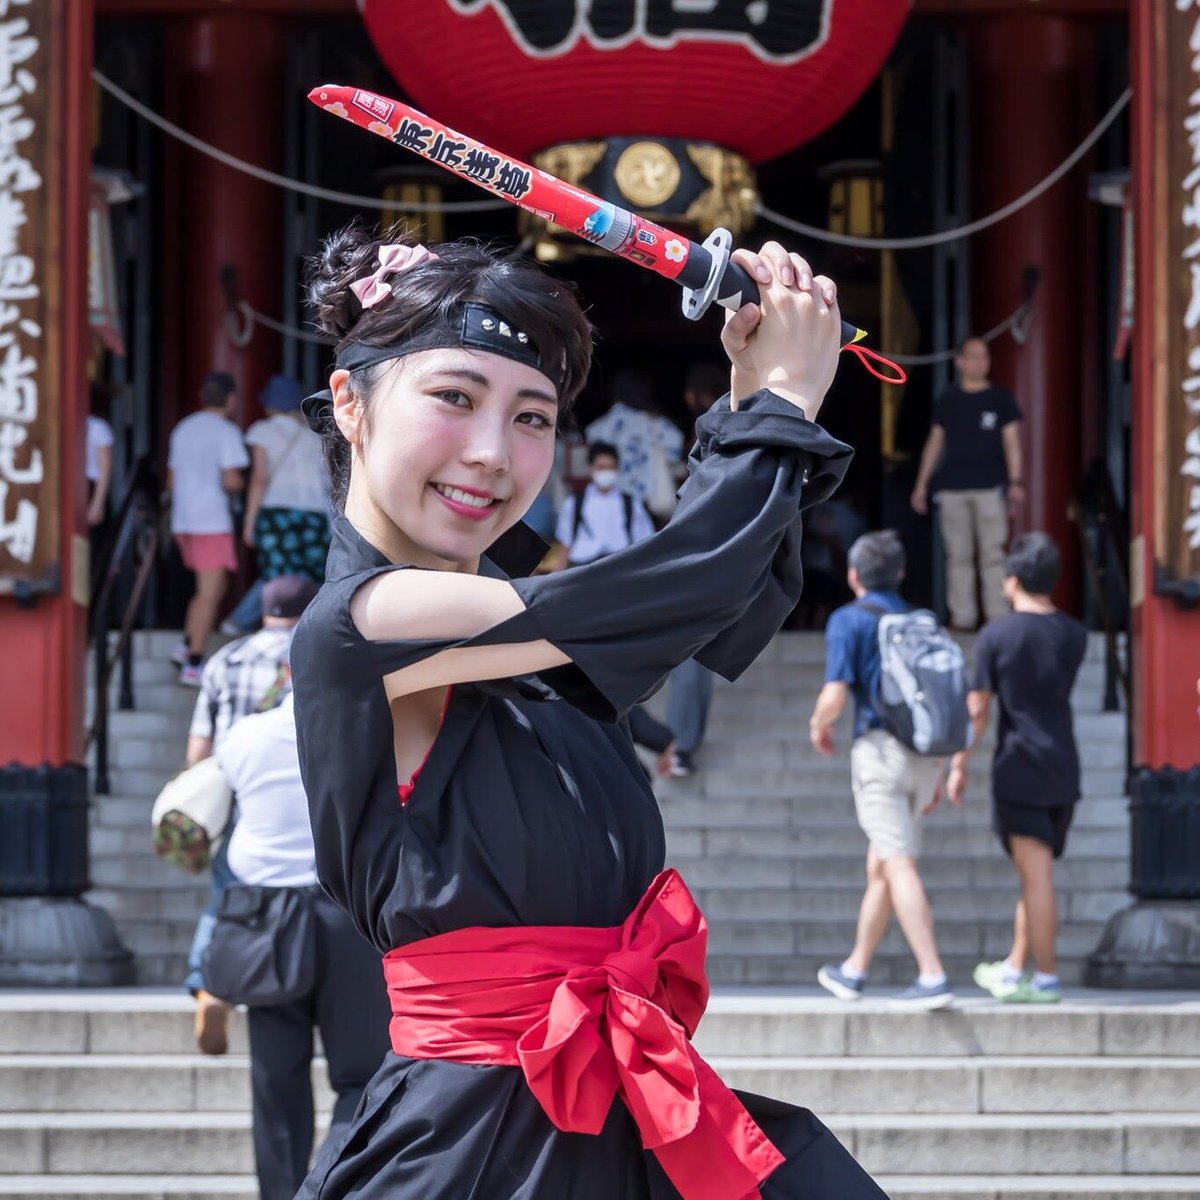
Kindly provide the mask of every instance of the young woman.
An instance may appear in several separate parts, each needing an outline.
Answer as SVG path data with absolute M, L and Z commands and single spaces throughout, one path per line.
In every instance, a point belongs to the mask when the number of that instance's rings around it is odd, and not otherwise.
M 678 874 L 664 870 L 663 824 L 621 717 L 688 657 L 735 678 L 767 643 L 799 596 L 800 509 L 831 494 L 852 454 L 813 423 L 837 364 L 839 320 L 834 285 L 774 243 L 737 257 L 759 279 L 763 300 L 729 319 L 722 339 L 733 363 L 732 394 L 704 417 L 676 514 L 664 530 L 626 550 L 563 574 L 517 579 L 541 558 L 519 522 L 551 469 L 556 422 L 581 389 L 590 363 L 590 329 L 572 293 L 534 268 L 463 243 L 425 249 L 382 244 L 351 228 L 328 243 L 311 285 L 320 324 L 339 341 L 330 391 L 307 399 L 304 411 L 326 441 L 338 515 L 325 585 L 298 628 L 292 656 L 300 750 L 322 883 L 382 953 L 393 1013 L 390 1054 L 369 1088 L 348 1136 L 322 1157 L 299 1195 L 308 1200 L 439 1198 L 458 1200 L 876 1200 L 884 1195 L 809 1111 L 728 1090 L 689 1045 L 707 999 L 704 920 Z

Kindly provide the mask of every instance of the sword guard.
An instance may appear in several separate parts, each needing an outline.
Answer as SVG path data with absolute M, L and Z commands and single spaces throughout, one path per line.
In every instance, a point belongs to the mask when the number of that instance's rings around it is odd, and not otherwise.
M 746 294 L 735 277 L 739 275 L 748 280 L 744 272 L 737 270 L 728 273 L 732 278 L 726 279 L 733 246 L 733 237 L 729 230 L 717 227 L 700 246 L 709 256 L 709 269 L 707 279 L 701 288 L 684 288 L 682 306 L 685 317 L 690 320 L 698 320 L 707 311 L 714 299 L 724 306 L 736 309 L 749 300 L 757 300 L 757 289 L 751 284 L 752 296 Z M 722 288 L 727 283 L 733 287 Z M 728 295 L 718 294 L 727 290 Z

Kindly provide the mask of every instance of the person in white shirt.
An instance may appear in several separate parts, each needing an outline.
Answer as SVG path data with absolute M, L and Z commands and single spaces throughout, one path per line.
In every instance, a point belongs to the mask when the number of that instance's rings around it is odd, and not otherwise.
M 565 549 L 566 565 L 578 567 L 623 549 L 654 534 L 654 525 L 642 501 L 618 487 L 620 458 L 616 446 L 603 442 L 594 442 L 587 449 L 592 478 L 582 494 L 569 496 L 559 512 L 555 540 Z
M 172 499 L 171 527 L 185 566 L 195 573 L 196 587 L 185 616 L 184 641 L 176 652 L 181 683 L 196 687 L 200 685 L 201 662 L 232 572 L 238 569 L 229 494 L 240 491 L 249 458 L 239 429 L 230 418 L 236 399 L 234 379 L 228 373 L 214 372 L 205 377 L 200 390 L 200 410 L 183 419 L 170 436 L 167 487 Z
M 346 1132 L 365 1089 L 389 1049 L 388 1023 L 391 1013 L 377 950 L 358 933 L 349 916 L 319 888 L 307 800 L 300 773 L 293 703 L 290 693 L 276 709 L 244 718 L 231 728 L 215 755 L 237 799 L 238 821 L 229 839 L 228 862 L 236 884 L 260 888 L 296 889 L 311 907 L 313 922 L 314 982 L 310 991 L 287 1004 L 252 1006 L 248 1009 L 254 1151 L 261 1200 L 292 1200 L 308 1171 L 314 1140 L 314 1106 L 312 1086 L 313 1028 L 319 1028 L 331 1087 L 337 1095 L 326 1139 L 335 1144 Z
M 105 418 L 108 402 L 107 389 L 101 384 L 93 382 L 90 387 L 91 407 L 86 426 L 85 476 L 88 488 L 87 524 L 93 528 L 103 525 L 107 516 L 107 506 L 111 482 L 113 435 L 112 427 Z
M 643 503 L 659 522 L 667 521 L 675 509 L 676 477 L 683 452 L 684 436 L 680 429 L 660 412 L 650 381 L 637 370 L 627 369 L 615 373 L 611 390 L 615 402 L 606 413 L 586 428 L 587 443 L 604 442 L 616 447 L 620 461 L 620 487 Z
M 251 426 L 244 438 L 253 458 L 243 529 L 243 542 L 257 550 L 260 576 L 265 581 L 283 575 L 305 575 L 322 582 L 329 542 L 329 482 L 323 463 L 320 437 L 309 428 L 299 409 L 302 396 L 300 384 L 284 374 L 273 375 L 260 395 L 260 402 L 269 415 Z

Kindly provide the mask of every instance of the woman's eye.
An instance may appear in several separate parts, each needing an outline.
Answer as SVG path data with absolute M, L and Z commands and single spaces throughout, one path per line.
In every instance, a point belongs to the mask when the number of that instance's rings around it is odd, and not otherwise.
M 541 413 L 533 411 L 520 413 L 517 420 L 538 429 L 551 430 L 555 429 L 555 422 Z
M 462 390 L 456 389 L 446 389 L 438 392 L 437 395 L 446 402 L 457 407 L 466 407 L 470 405 L 471 401 L 470 396 Z

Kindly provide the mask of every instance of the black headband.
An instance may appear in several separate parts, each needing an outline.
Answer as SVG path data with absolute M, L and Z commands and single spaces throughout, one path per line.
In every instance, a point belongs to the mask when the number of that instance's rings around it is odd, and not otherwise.
M 381 346 L 352 343 L 337 353 L 336 368 L 354 371 L 425 350 L 460 347 L 494 353 L 531 367 L 545 375 L 554 385 L 556 392 L 561 392 L 563 380 L 561 365 L 555 366 L 546 362 L 539 349 L 528 334 L 516 328 L 492 308 L 481 303 L 468 301 L 454 307 L 450 322 L 439 324 L 407 339 Z M 324 406 L 332 403 L 332 393 L 325 389 L 306 398 L 301 406 L 309 425 L 319 432 Z

